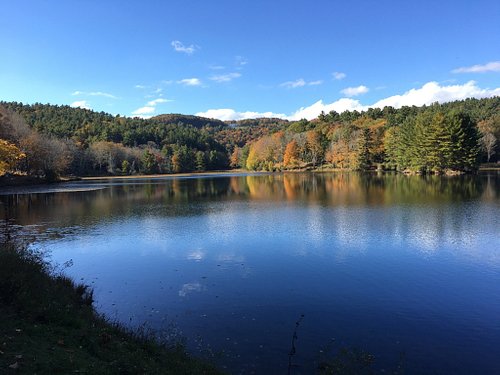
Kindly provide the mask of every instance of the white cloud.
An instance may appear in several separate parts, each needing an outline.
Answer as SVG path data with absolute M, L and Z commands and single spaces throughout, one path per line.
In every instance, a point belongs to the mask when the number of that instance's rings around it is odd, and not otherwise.
M 192 45 L 186 46 L 181 42 L 177 40 L 173 41 L 172 40 L 171 44 L 175 51 L 180 52 L 181 52 L 191 55 L 189 54 L 193 54 L 199 47 L 195 45 Z
M 454 85 L 442 86 L 437 82 L 429 82 L 425 84 L 420 88 L 410 90 L 401 95 L 395 95 L 381 100 L 369 107 L 377 107 L 382 108 L 385 106 L 392 106 L 396 108 L 407 105 L 408 106 L 414 105 L 418 106 L 427 105 L 437 102 L 442 103 L 457 100 L 462 100 L 468 98 L 485 98 L 500 95 L 500 88 L 492 89 L 483 89 L 477 86 L 475 81 L 470 81 L 462 85 Z
M 224 66 L 218 65 L 211 65 L 210 64 L 209 69 L 214 70 L 224 70 L 225 68 Z
M 335 80 L 341 80 L 345 78 L 346 76 L 346 74 L 342 72 L 333 72 L 332 75 Z
M 242 67 L 248 64 L 248 60 L 245 58 L 241 56 L 236 56 L 235 58 L 235 62 L 237 67 Z
M 382 108 L 386 106 L 391 106 L 395 108 L 414 105 L 418 106 L 429 105 L 435 102 L 442 103 L 469 98 L 484 98 L 496 96 L 500 96 L 500 88 L 488 89 L 479 88 L 474 80 L 461 85 L 441 85 L 436 82 L 429 82 L 418 88 L 409 90 L 402 94 L 382 99 L 371 105 L 363 105 L 359 100 L 350 98 L 341 98 L 331 103 L 324 103 L 321 99 L 309 106 L 301 108 L 289 115 L 267 112 L 263 113 L 255 112 L 238 112 L 232 109 L 212 109 L 205 112 L 196 113 L 196 115 L 224 120 L 238 120 L 247 118 L 266 117 L 274 117 L 286 119 L 294 121 L 303 118 L 310 120 L 316 118 L 322 111 L 327 113 L 333 110 L 340 113 L 347 110 L 351 111 L 355 110 L 360 111 L 370 108 Z
M 317 81 L 312 81 L 308 82 L 308 85 L 312 86 L 319 85 L 323 84 L 323 81 L 321 80 L 315 80 Z
M 105 97 L 109 98 L 116 99 L 117 97 L 111 94 L 103 92 L 98 91 L 96 92 L 88 92 L 78 91 L 74 91 L 72 94 L 72 96 L 83 96 L 81 95 L 88 96 L 98 96 Z
M 306 85 L 306 81 L 303 79 L 301 78 L 294 81 L 288 81 L 281 84 L 279 85 L 282 87 L 291 88 L 295 88 L 302 87 Z
M 350 97 L 356 96 L 367 93 L 369 90 L 369 88 L 363 85 L 359 85 L 361 86 L 353 87 L 349 87 L 342 90 L 340 92 L 347 96 Z
M 70 104 L 71 107 L 86 109 L 91 110 L 90 104 L 85 100 L 80 100 L 82 101 L 76 101 Z
M 188 78 L 184 79 L 177 81 L 177 83 L 182 84 L 188 86 L 200 86 L 202 83 L 200 79 L 196 78 Z
M 301 78 L 294 81 L 288 81 L 280 84 L 279 86 L 291 89 L 301 87 L 308 85 L 309 86 L 320 85 L 324 82 L 322 80 L 310 81 L 308 82 Z
M 99 96 L 111 98 L 116 99 L 116 96 L 113 95 L 108 93 L 102 92 L 89 92 L 91 93 L 87 93 L 91 96 Z
M 452 73 L 474 73 L 495 72 L 500 72 L 500 61 L 495 61 L 480 65 L 475 65 L 468 67 L 462 67 L 452 70 Z
M 250 111 L 244 112 L 238 112 L 232 109 L 211 109 L 205 112 L 201 112 L 194 114 L 197 116 L 219 119 L 223 121 L 235 121 L 245 119 L 264 118 L 284 118 L 287 116 L 284 114 L 280 114 L 269 112 L 254 112 Z
M 236 78 L 242 77 L 241 76 L 241 74 L 236 72 L 235 73 L 231 73 L 219 75 L 215 75 L 210 77 L 209 79 L 219 83 L 226 82 L 228 82 Z
M 144 89 L 148 87 L 144 85 L 138 85 L 140 84 L 133 86 L 138 89 Z
M 326 104 L 321 100 L 318 101 L 310 106 L 301 108 L 295 112 L 291 115 L 286 117 L 286 119 L 293 121 L 299 120 L 303 118 L 310 120 L 316 118 L 322 111 L 328 113 L 333 110 L 340 113 L 348 110 L 349 111 L 357 110 L 359 111 L 364 109 L 360 102 L 357 100 L 349 98 L 342 98 L 332 103 Z
M 170 102 L 173 100 L 162 98 L 158 98 L 148 102 L 145 106 L 139 108 L 132 112 L 132 115 L 143 118 L 148 118 L 152 117 L 155 113 L 157 104 Z
M 172 100 L 163 98 L 159 98 L 148 102 L 147 105 L 147 106 L 152 107 L 156 106 L 158 104 L 163 103 L 172 102 Z
M 143 117 L 147 115 L 152 115 L 155 111 L 155 107 L 153 106 L 146 106 L 139 108 L 131 113 L 134 115 L 136 115 L 140 117 Z

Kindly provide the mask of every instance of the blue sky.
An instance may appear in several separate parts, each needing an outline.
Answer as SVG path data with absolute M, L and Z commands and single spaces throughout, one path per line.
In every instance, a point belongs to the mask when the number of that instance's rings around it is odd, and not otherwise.
M 451 1 L 292 1 L 260 1 L 192 0 L 176 1 L 52 0 L 24 1 L 3 1 L 0 25 L 0 100 L 74 105 L 115 114 L 146 117 L 164 113 L 200 114 L 225 119 L 265 116 L 278 116 L 291 119 L 313 118 L 322 110 L 362 109 L 371 106 L 420 104 L 473 97 L 500 95 L 500 4 L 499 0 Z

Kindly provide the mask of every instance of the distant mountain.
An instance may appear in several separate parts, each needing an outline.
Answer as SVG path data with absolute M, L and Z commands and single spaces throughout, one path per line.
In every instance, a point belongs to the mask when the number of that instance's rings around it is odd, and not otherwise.
M 233 121 L 226 121 L 226 123 L 231 125 L 235 127 L 242 126 L 240 127 L 251 126 L 266 126 L 268 125 L 273 126 L 280 125 L 284 125 L 286 126 L 289 122 L 288 120 L 284 120 L 279 118 L 258 118 L 254 119 L 248 119 Z
M 174 114 L 163 114 L 156 116 L 152 117 L 150 120 L 156 121 L 165 124 L 179 124 L 190 125 L 199 129 L 205 127 L 225 127 L 228 125 L 226 123 L 220 120 L 196 116 L 192 115 Z

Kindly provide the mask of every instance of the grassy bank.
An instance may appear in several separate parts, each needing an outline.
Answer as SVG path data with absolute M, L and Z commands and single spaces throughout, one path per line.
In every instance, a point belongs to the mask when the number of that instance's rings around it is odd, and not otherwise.
M 92 291 L 82 285 L 77 285 L 64 276 L 51 274 L 49 265 L 43 261 L 42 256 L 11 244 L 2 244 L 0 251 L 0 373 L 43 374 L 63 374 L 74 373 L 97 374 L 219 374 L 215 367 L 188 356 L 180 345 L 160 344 L 150 336 L 130 332 L 124 328 L 110 322 L 97 314 L 92 305 Z

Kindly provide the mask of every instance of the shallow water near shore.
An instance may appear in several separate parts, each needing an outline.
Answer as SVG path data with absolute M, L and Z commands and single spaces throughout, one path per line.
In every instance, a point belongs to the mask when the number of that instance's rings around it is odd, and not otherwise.
M 376 355 L 375 368 L 391 371 L 401 360 L 406 374 L 500 374 L 498 354 L 500 338 L 500 176 L 494 172 L 471 176 L 416 176 L 328 173 L 304 173 L 81 181 L 58 186 L 58 190 L 13 191 L 0 197 L 2 218 L 13 219 L 21 235 L 29 237 L 33 246 L 49 250 L 53 264 L 72 263 L 63 272 L 94 287 L 97 310 L 134 328 L 143 325 L 185 337 L 190 351 L 207 355 L 214 352 L 214 361 L 231 373 L 287 373 L 291 340 L 297 319 L 304 315 L 299 327 L 292 374 L 310 374 L 318 364 L 341 347 L 356 347 Z

